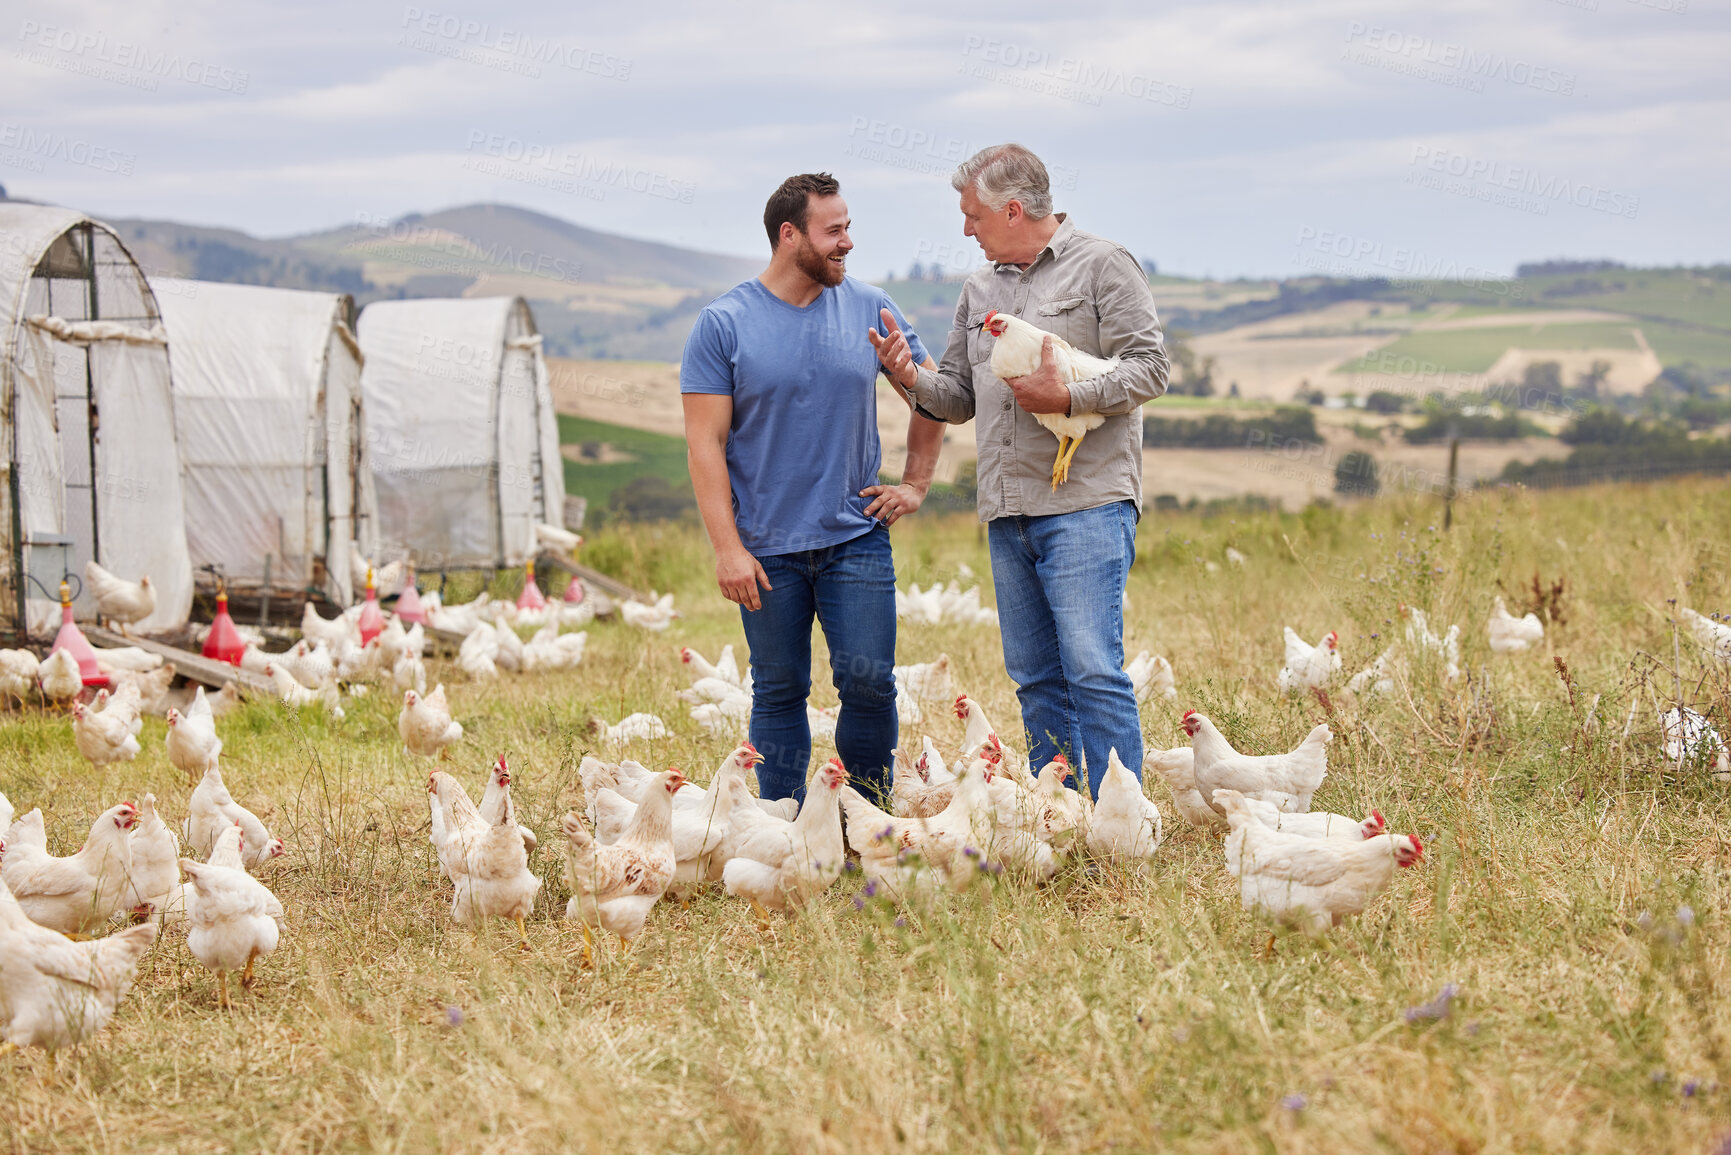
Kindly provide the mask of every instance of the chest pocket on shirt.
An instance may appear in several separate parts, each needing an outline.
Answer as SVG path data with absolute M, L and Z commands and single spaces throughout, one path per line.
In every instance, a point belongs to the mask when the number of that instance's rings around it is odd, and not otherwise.
M 1098 349 L 1098 317 L 1085 296 L 1073 295 L 1038 302 L 1035 311 L 1040 327 L 1049 330 L 1079 350 L 1092 354 Z
M 984 332 L 982 326 L 986 316 L 993 310 L 981 309 L 970 312 L 968 319 L 968 342 L 969 360 L 977 371 L 975 376 L 976 382 L 981 380 L 980 373 L 990 376 L 989 364 L 996 339 Z

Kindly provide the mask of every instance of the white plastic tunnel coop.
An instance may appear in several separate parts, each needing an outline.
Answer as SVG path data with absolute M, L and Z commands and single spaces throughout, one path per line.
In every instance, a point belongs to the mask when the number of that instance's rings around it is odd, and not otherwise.
M 186 534 L 198 583 L 211 586 L 220 572 L 234 597 L 284 596 L 298 609 L 302 597 L 321 597 L 346 607 L 360 595 L 349 560 L 354 549 L 370 559 L 376 552 L 377 507 L 366 441 L 359 345 L 350 328 L 353 299 L 343 294 L 153 278 L 152 283 L 171 343 L 176 422 L 184 471 Z
M 370 454 L 378 497 L 381 558 L 411 557 L 422 570 L 518 566 L 533 553 L 536 524 L 563 525 L 564 483 L 558 433 L 539 336 L 528 304 L 521 298 L 386 300 L 365 307 L 357 330 L 365 361 L 362 378 Z
M 194 588 L 183 523 L 180 465 L 171 402 L 169 352 L 157 305 L 144 275 L 112 230 L 70 209 L 0 202 L 0 342 L 0 402 L 3 406 L 4 472 L 0 511 L 0 629 L 15 637 L 27 630 L 50 635 L 58 622 L 57 589 L 63 575 L 74 575 L 78 614 L 87 621 L 96 613 L 93 596 L 81 587 L 85 564 L 92 560 L 129 581 L 149 576 L 157 594 L 155 613 L 132 628 L 147 633 L 174 629 L 185 624 Z

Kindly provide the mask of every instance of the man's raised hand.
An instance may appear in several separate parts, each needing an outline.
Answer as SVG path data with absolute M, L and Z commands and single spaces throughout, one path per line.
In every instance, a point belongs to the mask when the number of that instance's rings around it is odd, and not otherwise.
M 917 369 L 910 347 L 891 310 L 883 309 L 880 316 L 885 329 L 881 335 L 877 329 L 868 329 L 868 336 L 888 377 L 905 390 L 911 391 L 917 383 Z

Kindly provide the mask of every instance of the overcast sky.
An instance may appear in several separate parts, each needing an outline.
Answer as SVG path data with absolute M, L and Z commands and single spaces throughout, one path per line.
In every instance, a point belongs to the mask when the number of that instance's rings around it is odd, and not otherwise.
M 763 2 L 243 4 L 130 0 L 125 3 L 6 3 L 0 90 L 0 179 L 12 194 L 73 205 L 99 216 L 168 218 L 278 236 L 490 199 L 525 206 L 595 228 L 753 257 L 766 251 L 760 211 L 771 188 L 793 171 L 831 170 L 841 179 L 855 222 L 855 274 L 876 278 L 918 259 L 962 269 L 977 261 L 946 180 L 956 161 L 979 146 L 1014 139 L 1036 149 L 1053 169 L 1057 207 L 1169 272 L 1212 276 L 1428 272 L 1508 274 L 1519 261 L 1560 255 L 1696 265 L 1731 259 L 1731 17 L 1723 0 L 1457 0 L 1425 6 L 1311 0 L 943 5 L 891 2 L 846 6 Z

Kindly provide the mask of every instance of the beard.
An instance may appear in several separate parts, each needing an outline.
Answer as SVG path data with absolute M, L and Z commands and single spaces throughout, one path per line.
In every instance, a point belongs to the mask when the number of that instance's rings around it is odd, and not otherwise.
M 812 280 L 826 287 L 834 287 L 842 283 L 845 276 L 845 265 L 830 261 L 826 254 L 819 253 L 803 233 L 795 257 L 796 266 Z

